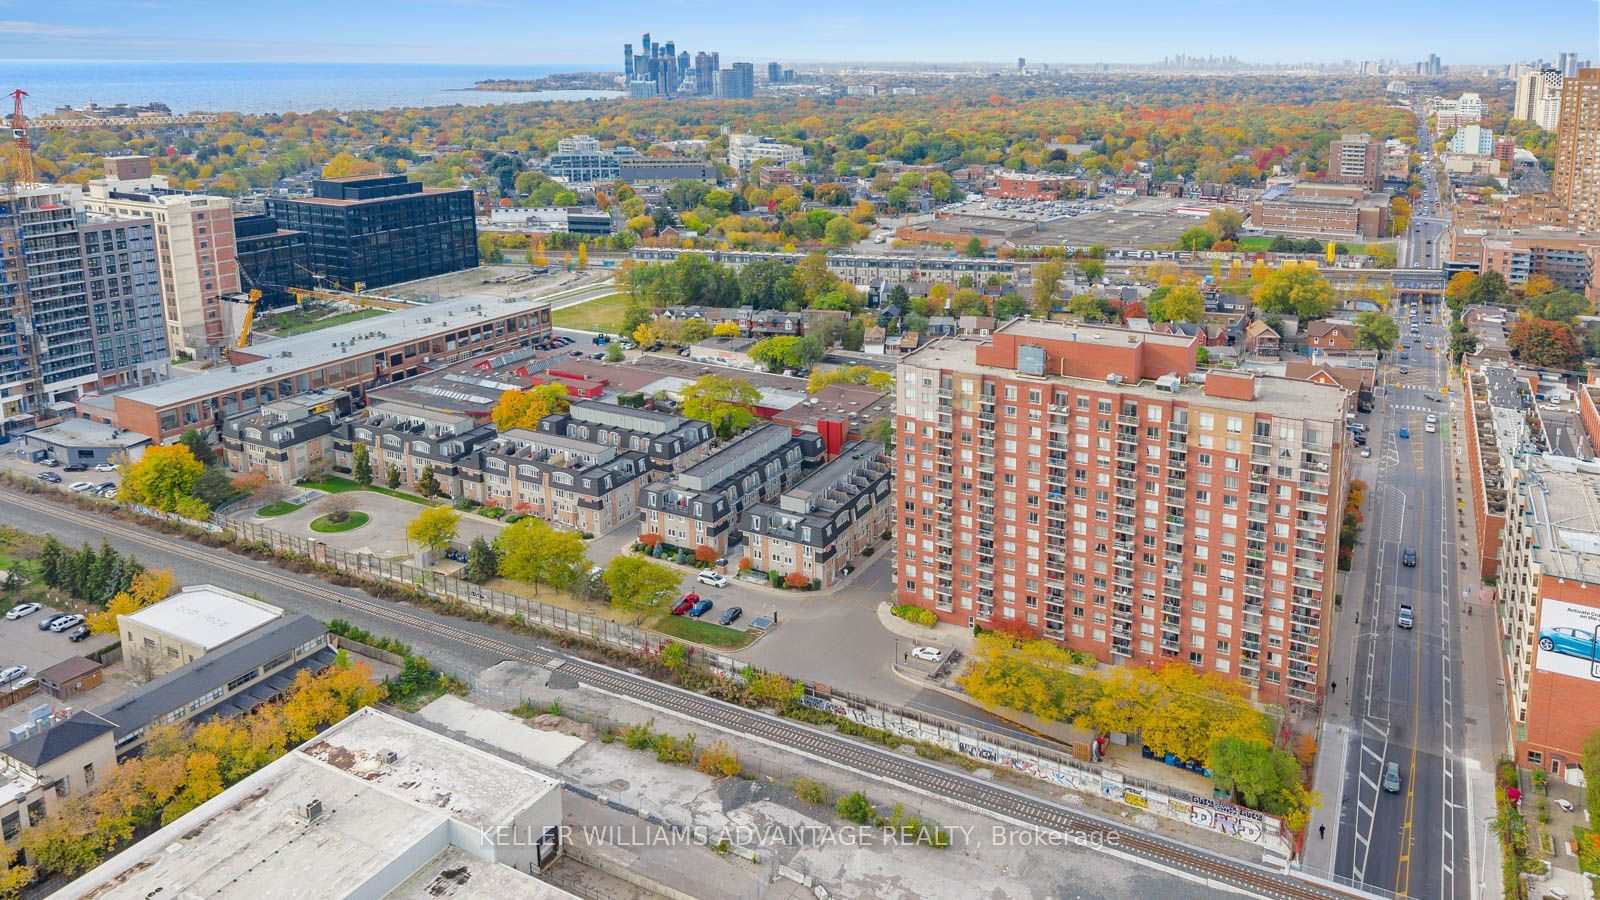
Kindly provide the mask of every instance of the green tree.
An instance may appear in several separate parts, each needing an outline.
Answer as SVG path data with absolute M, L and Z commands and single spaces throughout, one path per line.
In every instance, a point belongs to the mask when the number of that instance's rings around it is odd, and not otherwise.
M 1363 311 L 1355 317 L 1357 345 L 1364 349 L 1376 350 L 1385 354 L 1395 346 L 1399 336 L 1399 324 L 1391 317 L 1378 311 Z
M 779 336 L 764 339 L 752 347 L 748 353 L 751 358 L 767 367 L 770 372 L 777 372 L 786 369 L 804 369 L 821 358 L 824 352 L 819 341 L 812 336 L 800 337 Z
M 1311 267 L 1290 266 L 1271 270 L 1255 290 L 1255 300 L 1264 312 L 1296 315 L 1303 321 L 1325 317 L 1332 308 L 1334 292 L 1324 276 Z
M 1069 299 L 1067 306 L 1068 311 L 1081 317 L 1087 322 L 1105 322 L 1115 317 L 1115 313 L 1111 309 L 1108 303 L 1093 294 L 1086 293 L 1076 295 Z
M 629 303 L 625 309 L 619 333 L 624 335 L 633 333 L 640 326 L 649 324 L 654 320 L 649 308 L 642 303 L 634 301 Z
M 356 443 L 352 449 L 352 463 L 354 479 L 363 486 L 371 486 L 373 479 L 371 464 L 370 448 L 365 443 Z
M 858 318 L 849 321 L 846 325 L 840 339 L 840 343 L 843 349 L 855 351 L 860 351 L 864 343 L 865 322 Z
M 824 228 L 824 241 L 831 246 L 841 248 L 847 246 L 855 240 L 855 226 L 847 217 L 837 216 L 828 221 Z
M 62 584 L 69 554 L 64 545 L 53 535 L 46 534 L 36 565 L 40 580 L 47 586 L 59 588 Z
M 756 421 L 752 409 L 761 399 L 760 393 L 747 382 L 727 376 L 709 374 L 680 389 L 681 411 L 685 417 L 709 423 L 719 437 L 725 440 L 749 427 Z
M 704 318 L 695 317 L 688 320 L 684 323 L 678 334 L 678 342 L 682 344 L 692 344 L 706 339 L 712 336 L 711 327 Z
M 1579 316 L 1587 316 L 1595 314 L 1595 304 L 1587 300 L 1580 294 L 1571 291 L 1559 290 L 1529 297 L 1523 301 L 1522 308 L 1538 318 L 1570 325 L 1574 323 Z
M 625 555 L 612 558 L 601 575 L 609 591 L 613 608 L 633 616 L 635 622 L 642 621 L 648 614 L 664 609 L 679 584 L 680 574 L 666 566 L 635 555 Z
M 388 463 L 386 469 L 386 485 L 390 490 L 399 489 L 402 479 L 401 471 L 394 463 Z
M 1584 772 L 1600 772 L 1600 728 L 1588 735 L 1582 747 L 1582 763 Z M 1586 778 L 1585 800 L 1590 822 L 1600 822 L 1600 778 Z
M 1060 298 L 1060 285 L 1065 269 L 1064 264 L 1059 260 L 1052 260 L 1035 266 L 1033 273 L 1033 303 L 1036 314 L 1042 317 L 1047 317 Z
M 585 545 L 580 535 L 574 532 L 553 529 L 545 520 L 529 516 L 503 529 L 495 542 L 499 557 L 499 571 L 501 575 L 537 586 L 542 584 L 560 587 L 570 584 L 577 573 L 586 568 Z
M 1498 271 L 1491 270 L 1481 274 L 1469 283 L 1464 293 L 1464 305 L 1484 305 L 1499 306 L 1508 305 L 1512 298 L 1511 290 L 1505 279 Z
M 461 515 L 447 506 L 425 508 L 407 525 L 406 534 L 409 539 L 437 554 L 442 553 L 457 536 Z
M 498 573 L 499 557 L 494 547 L 482 535 L 473 539 L 469 546 L 466 563 L 463 568 L 462 575 L 466 580 L 476 584 L 483 584 L 492 579 Z
M 430 498 L 440 496 L 441 488 L 432 464 L 427 464 L 418 480 L 418 491 L 423 497 Z
M 975 236 L 968 239 L 965 249 L 965 255 L 970 258 L 982 258 L 987 254 L 982 240 Z
M 621 347 L 619 342 L 613 341 L 607 344 L 605 355 L 605 361 L 609 363 L 620 363 L 625 361 L 625 353 Z
M 1105 274 L 1105 265 L 1103 261 L 1091 257 L 1080 260 L 1077 264 L 1077 268 L 1091 283 L 1099 281 Z
M 1192 251 L 1202 251 L 1209 250 L 1216 239 L 1211 231 L 1202 226 L 1197 226 L 1188 229 L 1181 234 L 1178 241 L 1178 245 L 1180 249 Z
M 188 448 L 195 459 L 205 466 L 211 466 L 217 462 L 214 453 L 202 434 L 196 429 L 191 427 L 182 432 L 179 438 L 179 443 Z
M 998 321 L 1005 322 L 1025 314 L 1029 308 L 1027 304 L 1019 294 L 1013 292 L 1004 294 L 995 301 L 993 309 L 993 314 Z
M 129 503 L 145 505 L 165 512 L 177 511 L 180 501 L 193 499 L 194 488 L 205 471 L 205 466 L 197 460 L 187 446 L 181 444 L 147 447 L 142 458 L 128 467 L 119 490 L 119 499 Z
M 1306 792 L 1300 778 L 1300 765 L 1289 751 L 1275 748 L 1265 740 L 1229 736 L 1215 739 L 1210 745 L 1207 761 L 1215 787 L 1231 793 L 1246 806 L 1269 814 L 1283 817 L 1289 828 L 1296 830 L 1304 826 L 1312 808 L 1319 804 L 1315 796 Z

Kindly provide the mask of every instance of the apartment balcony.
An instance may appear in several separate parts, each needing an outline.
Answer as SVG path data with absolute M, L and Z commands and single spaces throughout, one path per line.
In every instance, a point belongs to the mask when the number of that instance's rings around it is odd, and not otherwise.
M 1309 513 L 1322 516 L 1328 515 L 1328 507 L 1326 503 L 1320 503 L 1305 499 L 1299 499 L 1296 504 L 1297 511 L 1304 513 Z
M 1131 658 L 1133 654 L 1131 646 L 1131 641 L 1126 639 L 1121 640 L 1113 639 L 1110 647 L 1110 651 L 1113 656 L 1119 656 L 1125 658 Z

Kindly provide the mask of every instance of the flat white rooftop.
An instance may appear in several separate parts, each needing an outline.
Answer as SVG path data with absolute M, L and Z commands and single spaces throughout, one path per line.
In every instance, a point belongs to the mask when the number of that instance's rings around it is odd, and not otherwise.
M 460 867 L 448 864 L 450 851 L 485 827 L 503 825 L 559 784 L 533 771 L 371 708 L 358 712 L 66 886 L 62 895 L 79 899 L 233 897 L 270 900 L 322 897 L 563 896 L 524 876 L 527 890 L 501 890 L 512 879 L 495 869 L 517 870 L 468 853 L 473 873 L 489 873 L 479 882 L 483 890 L 460 893 L 446 874 Z M 315 799 L 322 811 L 308 821 L 296 812 Z M 442 876 L 450 893 L 434 894 L 427 888 Z
M 197 585 L 184 588 L 178 595 L 121 618 L 203 648 L 208 651 L 244 635 L 282 615 L 281 609 L 243 595 L 210 585 Z

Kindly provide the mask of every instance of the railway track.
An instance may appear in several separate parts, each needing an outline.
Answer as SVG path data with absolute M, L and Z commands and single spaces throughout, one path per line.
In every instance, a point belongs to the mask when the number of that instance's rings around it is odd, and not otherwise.
M 1030 795 L 809 726 L 714 699 L 539 646 L 513 644 L 407 612 L 397 604 L 337 592 L 319 584 L 247 562 L 226 552 L 209 551 L 182 541 L 32 497 L 7 492 L 5 501 L 48 517 L 57 518 L 279 587 L 288 592 L 336 604 L 500 656 L 544 667 L 557 666 L 595 688 L 780 747 L 1030 827 L 1072 836 L 1076 842 L 1105 849 L 1192 878 L 1199 878 L 1258 896 L 1280 898 L 1324 898 L 1361 896 L 1304 881 L 1275 870 L 1203 852 L 1157 836 L 1125 828 Z

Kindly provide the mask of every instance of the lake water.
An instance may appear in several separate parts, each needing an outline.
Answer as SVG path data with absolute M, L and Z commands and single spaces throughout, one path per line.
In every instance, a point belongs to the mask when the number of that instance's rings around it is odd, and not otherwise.
M 558 72 L 605 70 L 605 65 L 536 66 L 260 62 L 238 63 L 151 61 L 26 60 L 0 59 L 0 94 L 20 87 L 30 94 L 23 107 L 29 116 L 49 115 L 59 105 L 84 106 L 92 100 L 100 104 L 164 102 L 176 113 L 233 111 L 247 113 L 309 112 L 321 109 L 355 110 L 452 105 L 485 105 L 547 100 L 582 100 L 621 96 L 613 91 L 557 91 L 510 93 L 462 90 L 480 80 L 500 78 L 534 78 Z

